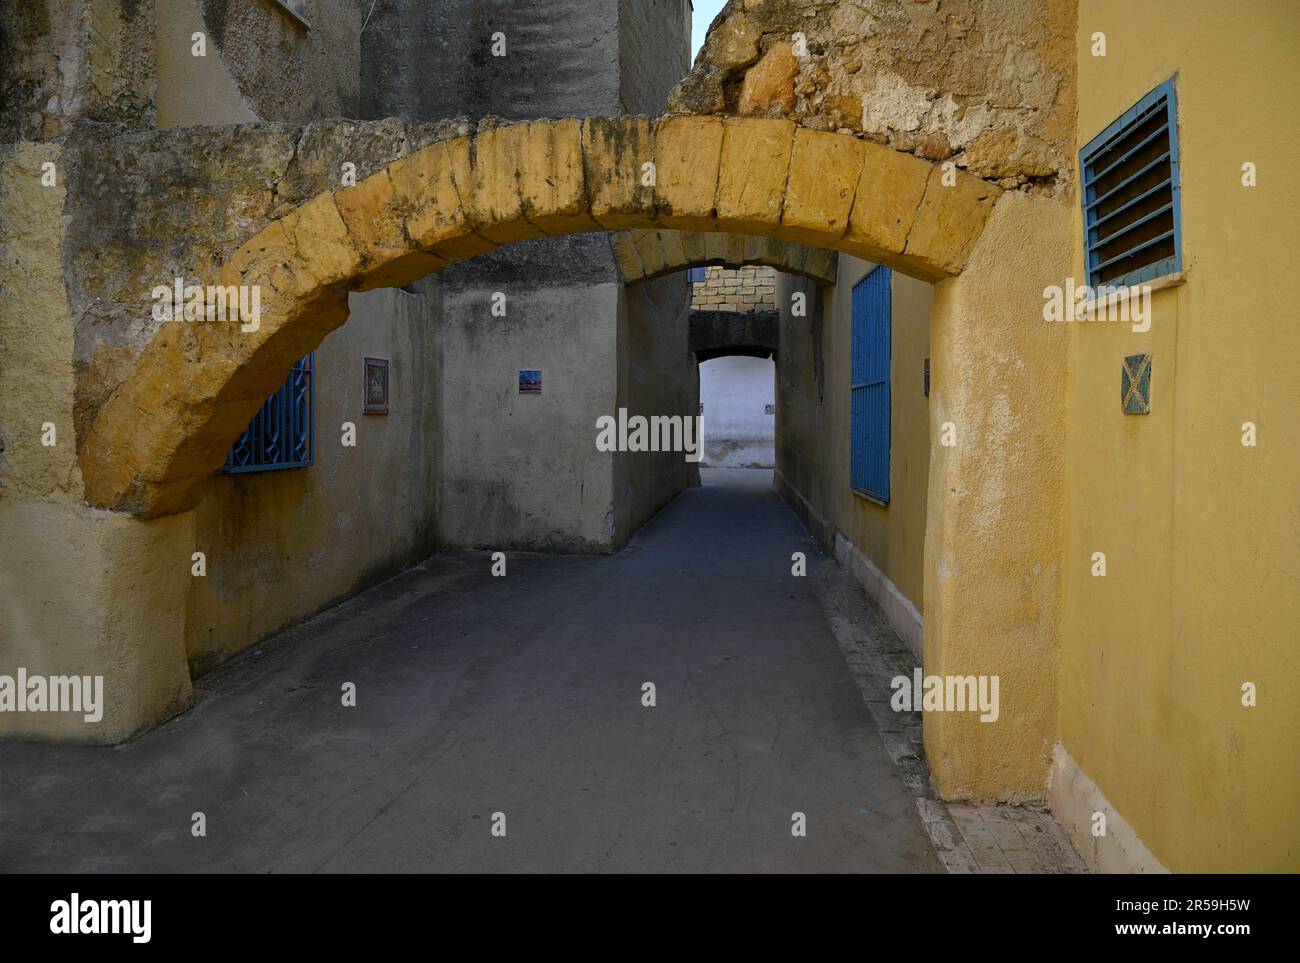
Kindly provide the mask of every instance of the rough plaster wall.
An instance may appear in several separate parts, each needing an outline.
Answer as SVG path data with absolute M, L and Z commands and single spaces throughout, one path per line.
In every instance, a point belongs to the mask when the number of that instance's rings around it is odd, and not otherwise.
M 197 5 L 186 0 L 164 3 L 158 8 L 156 22 L 156 53 L 158 81 L 156 102 L 157 126 L 163 128 L 190 126 L 218 126 L 256 122 L 259 118 L 250 100 L 242 96 L 236 79 L 215 43 L 203 57 L 194 56 L 194 34 L 208 32 Z
M 215 476 L 195 513 L 196 542 L 208 555 L 208 577 L 193 580 L 186 630 L 186 649 L 196 674 L 297 620 L 399 572 L 435 550 L 435 492 L 439 467 L 438 349 L 441 301 L 437 279 L 429 278 L 414 285 L 417 294 L 391 289 L 349 295 L 350 318 L 317 348 L 314 360 L 315 458 L 309 469 Z M 389 414 L 363 415 L 363 357 L 389 359 Z M 356 425 L 356 447 L 341 446 L 341 424 Z
M 695 362 L 688 345 L 688 309 L 685 277 L 681 272 L 626 287 L 620 306 L 620 373 L 618 407 L 627 407 L 629 415 L 692 416 L 698 409 L 698 381 Z M 625 452 L 617 454 L 615 484 L 617 512 L 616 544 L 621 544 L 660 508 L 685 488 L 699 483 L 698 465 L 686 462 L 683 452 Z M 617 415 L 613 408 L 605 414 Z
M 149 127 L 154 123 L 154 0 L 19 0 L 0 5 L 0 141 L 56 139 L 66 135 L 69 125 L 83 118 Z
M 619 113 L 619 57 L 618 0 L 447 0 L 433 5 L 424 0 L 386 0 L 377 5 L 363 36 L 363 107 L 366 115 L 433 119 L 464 113 L 475 119 L 491 115 L 513 120 L 566 116 L 607 115 Z M 506 57 L 492 56 L 492 34 L 505 34 Z
M 774 361 L 767 359 L 731 356 L 713 359 L 699 364 L 700 401 L 702 405 L 705 442 L 703 464 L 709 467 L 732 468 L 771 468 L 775 462 L 775 416 L 766 412 L 765 406 L 775 404 Z
M 669 112 L 788 116 L 811 128 L 858 133 L 871 140 L 934 160 L 951 159 L 960 167 L 1005 186 L 1054 191 L 1069 180 L 1075 98 L 1073 79 L 1074 0 L 934 0 L 915 2 L 887 0 L 731 0 L 713 27 L 691 73 L 669 98 Z M 796 31 L 806 37 L 806 55 L 801 57 L 791 48 Z
M 612 455 L 595 450 L 596 418 L 613 411 L 616 394 L 616 319 L 619 285 L 605 284 L 576 287 L 516 289 L 508 296 L 506 317 L 493 317 L 491 309 L 494 287 L 445 286 L 440 409 L 445 413 L 438 509 L 441 542 L 452 547 L 608 552 L 614 535 Z M 541 369 L 543 382 L 541 394 L 522 394 L 517 390 L 520 369 Z
M 807 278 L 779 273 L 776 281 L 779 318 L 778 340 L 779 351 L 776 357 L 776 467 L 790 485 L 815 505 L 829 504 L 829 478 L 820 470 L 826 358 L 822 349 L 826 307 L 816 285 Z M 808 308 L 804 316 L 794 316 L 791 307 L 795 293 L 804 294 Z
M 944 421 L 954 423 L 956 445 L 932 444 L 925 553 L 925 664 L 928 674 L 1000 676 L 1001 713 L 997 723 L 985 724 L 969 713 L 928 713 L 925 719 L 925 746 L 936 788 L 946 798 L 986 797 L 1043 801 L 1057 732 L 1064 519 L 1065 392 L 1043 388 L 1067 383 L 1067 326 L 1042 322 L 1042 290 L 1070 274 L 1072 259 L 1068 243 L 1050 243 L 1072 236 L 1071 209 L 1055 201 L 1010 193 L 998 204 L 964 274 L 936 285 L 931 330 L 931 427 L 935 440 Z
M 371 4 L 362 0 L 306 0 L 305 16 L 309 29 L 284 12 L 274 0 L 164 0 L 169 3 L 198 4 L 210 38 L 237 84 L 240 95 L 257 116 L 267 120 L 303 122 L 326 117 L 361 117 L 360 78 L 360 36 L 366 8 Z
M 59 145 L 28 142 L 0 152 L 0 235 L 4 240 L 4 256 L 0 281 L 0 446 L 0 498 L 7 502 L 19 499 L 79 500 L 83 492 L 72 417 L 75 383 L 73 367 L 74 331 L 66 287 L 58 265 L 66 188 L 62 182 L 47 188 L 40 184 L 45 162 L 62 166 L 63 152 Z M 60 443 L 48 448 L 41 442 L 44 423 L 53 423 Z
M 656 115 L 663 111 L 668 93 L 686 74 L 690 66 L 690 0 L 618 0 L 620 109 L 623 113 Z

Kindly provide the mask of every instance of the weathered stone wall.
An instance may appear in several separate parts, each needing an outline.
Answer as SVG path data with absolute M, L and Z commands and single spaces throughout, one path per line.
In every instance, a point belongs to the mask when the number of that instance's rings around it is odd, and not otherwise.
M 1073 78 L 1075 3 L 1070 0 L 837 0 L 730 0 L 713 29 L 691 73 L 674 91 L 668 103 L 670 112 L 790 117 L 813 129 L 846 131 L 931 160 L 947 161 L 1009 189 L 1055 190 L 1069 179 L 1075 97 Z M 804 50 L 798 48 L 796 34 L 804 35 Z
M 361 117 L 361 29 L 370 0 L 306 0 L 303 15 L 309 27 L 287 13 L 275 0 L 197 0 L 209 38 L 237 83 L 240 95 L 260 119 L 299 123 L 326 117 Z M 169 4 L 195 4 L 195 0 L 165 0 Z
M 776 272 L 774 268 L 758 266 L 750 266 L 734 269 L 711 266 L 705 269 L 705 280 L 692 285 L 691 307 L 696 309 L 720 311 L 751 311 L 775 308 L 775 288 Z
M 64 136 L 71 124 L 83 118 L 149 127 L 155 119 L 154 0 L 19 0 L 0 4 L 0 141 L 51 140 Z
M 354 163 L 360 179 L 414 148 L 468 130 L 467 123 L 413 124 L 386 121 L 294 126 L 268 123 L 215 129 L 188 128 L 165 131 L 130 131 L 114 125 L 82 124 L 69 139 L 62 166 L 69 193 L 64 249 L 76 335 L 77 425 L 84 429 L 86 415 L 119 385 L 160 324 L 152 316 L 151 288 L 180 276 L 192 284 L 209 283 L 226 257 L 252 232 L 321 191 L 338 187 L 343 163 Z M 142 198 L 165 199 L 166 203 L 140 203 Z

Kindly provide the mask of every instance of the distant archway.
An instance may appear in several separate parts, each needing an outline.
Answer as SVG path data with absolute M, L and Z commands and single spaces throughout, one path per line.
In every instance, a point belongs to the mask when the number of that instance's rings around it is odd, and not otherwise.
M 610 237 L 622 278 L 630 284 L 689 268 L 710 265 L 738 268 L 754 265 L 768 266 L 787 273 L 804 276 L 824 285 L 835 284 L 838 261 L 834 251 L 783 240 L 778 237 L 668 230 L 636 230 L 616 233 Z

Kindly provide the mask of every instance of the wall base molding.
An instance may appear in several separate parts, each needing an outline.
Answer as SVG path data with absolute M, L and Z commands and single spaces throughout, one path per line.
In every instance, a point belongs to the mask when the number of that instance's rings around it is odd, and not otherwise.
M 827 519 L 818 513 L 808 500 L 777 469 L 773 470 L 778 490 L 801 518 L 820 544 L 834 555 L 839 565 L 854 578 L 880 607 L 897 633 L 916 657 L 919 665 L 923 665 L 924 636 L 922 615 L 915 606 L 869 558 Z
M 1167 873 L 1171 872 L 1147 848 L 1134 829 L 1104 796 L 1100 789 L 1080 768 L 1063 745 L 1059 743 L 1054 748 L 1049 790 L 1050 803 L 1053 815 L 1064 830 L 1076 850 L 1094 873 Z M 1104 813 L 1106 835 L 1094 836 L 1092 832 L 1094 813 Z

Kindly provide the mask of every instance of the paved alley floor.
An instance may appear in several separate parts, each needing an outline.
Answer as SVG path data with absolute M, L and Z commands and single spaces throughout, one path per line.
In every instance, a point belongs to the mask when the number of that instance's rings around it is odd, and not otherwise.
M 911 794 L 885 748 L 809 580 L 791 576 L 791 553 L 817 554 L 816 544 L 772 488 L 770 471 L 704 471 L 706 485 L 678 496 L 615 557 L 509 554 L 506 578 L 492 577 L 488 552 L 439 556 L 256 647 L 197 682 L 196 704 L 184 715 L 120 748 L 23 746 L 0 746 L 0 871 L 850 871 L 943 872 Z M 341 688 L 355 683 L 357 707 L 343 707 Z M 202 812 L 207 836 L 192 836 L 193 815 Z M 806 836 L 791 834 L 795 813 L 804 814 Z M 643 684 L 654 684 L 655 706 L 643 706 Z

